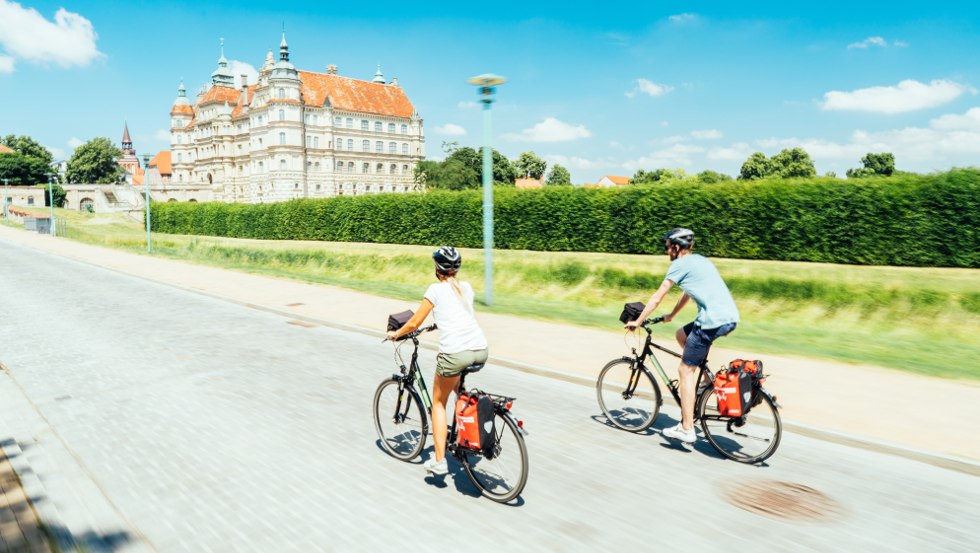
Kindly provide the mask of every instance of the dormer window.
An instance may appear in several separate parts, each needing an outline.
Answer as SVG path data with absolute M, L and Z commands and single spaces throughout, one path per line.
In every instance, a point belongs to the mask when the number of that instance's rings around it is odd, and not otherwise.
M 285 99 L 285 90 L 281 88 L 279 88 L 277 92 L 278 96 L 278 99 Z

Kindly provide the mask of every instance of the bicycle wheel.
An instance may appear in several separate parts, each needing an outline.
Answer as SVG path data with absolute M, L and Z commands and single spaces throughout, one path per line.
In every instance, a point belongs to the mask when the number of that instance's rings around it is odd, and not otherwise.
M 607 364 L 601 371 L 596 384 L 597 397 L 600 408 L 610 423 L 621 429 L 633 432 L 642 432 L 651 426 L 656 418 L 662 402 L 660 390 L 648 372 L 636 366 L 634 360 L 618 359 Z
M 700 415 L 701 427 L 706 437 L 713 447 L 726 457 L 735 461 L 750 464 L 759 463 L 770 457 L 776 451 L 781 439 L 781 419 L 775 406 L 768 394 L 760 392 L 755 406 L 751 408 L 747 415 L 740 417 L 723 416 L 718 413 L 714 390 L 710 388 L 702 393 L 698 400 L 698 411 Z
M 381 445 L 385 451 L 394 457 L 405 461 L 409 461 L 419 455 L 423 449 L 428 431 L 426 416 L 419 397 L 415 391 L 392 378 L 381 383 L 374 396 L 374 419 Z
M 519 496 L 527 482 L 528 466 L 527 451 L 523 437 L 512 419 L 498 412 L 495 416 L 494 421 L 497 440 L 494 459 L 488 459 L 478 452 L 461 449 L 462 463 L 468 475 L 484 496 L 501 503 L 507 503 Z

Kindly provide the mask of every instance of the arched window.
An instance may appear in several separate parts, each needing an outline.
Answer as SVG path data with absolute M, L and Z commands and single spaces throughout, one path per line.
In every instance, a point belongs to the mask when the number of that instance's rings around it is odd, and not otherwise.
M 354 151 L 354 144 L 353 139 L 348 139 L 347 142 L 347 150 L 350 151 Z
M 337 164 L 337 171 L 338 173 L 343 171 L 344 165 L 345 164 L 341 161 L 338 161 Z
M 177 159 L 178 163 L 181 163 L 183 160 L 182 152 L 177 154 Z
M 383 174 L 384 168 L 384 167 L 383 163 L 378 163 L 376 166 L 376 173 L 381 174 Z
M 285 145 L 286 143 L 285 133 L 284 132 L 280 132 L 279 135 L 279 144 L 281 145 Z
M 408 128 L 409 127 L 405 124 L 402 124 L 401 127 L 401 134 L 407 134 Z
M 369 129 L 369 121 L 367 120 L 362 119 L 360 122 L 360 127 L 362 131 L 368 131 Z
M 393 123 L 388 123 L 387 127 L 389 133 L 395 133 L 396 127 L 397 126 Z
M 397 170 L 397 165 L 395 164 L 391 164 L 389 167 L 389 174 L 395 174 Z
M 281 121 L 285 121 L 285 111 L 282 109 L 280 109 L 278 113 L 279 113 L 279 120 Z
M 375 132 L 382 132 L 383 128 L 383 126 L 381 122 L 380 121 L 376 121 L 374 125 L 374 128 Z
M 369 152 L 370 150 L 370 141 L 368 140 L 363 140 L 362 143 L 362 151 L 365 152 Z
M 364 162 L 362 165 L 362 173 L 369 173 L 370 168 L 370 164 L 368 162 Z
M 347 172 L 349 173 L 353 173 L 354 171 L 354 162 L 348 162 L 347 167 Z
M 320 162 L 315 162 L 314 165 L 314 172 L 319 172 L 320 170 Z
M 404 174 L 408 173 L 408 165 L 402 165 L 402 174 Z
M 403 155 L 407 155 L 408 153 L 408 145 L 407 143 L 403 143 L 401 148 L 401 152 Z
M 285 171 L 287 168 L 287 163 L 285 159 L 281 159 L 279 165 L 280 172 L 281 171 Z
M 316 148 L 319 148 L 319 138 L 318 136 L 314 136 L 313 140 L 315 149 Z
M 396 154 L 397 152 L 397 146 L 395 142 L 390 142 L 389 145 L 388 152 L 391 154 Z
M 337 137 L 336 144 L 336 150 L 342 150 L 342 139 L 338 138 Z
M 342 118 L 339 116 L 335 116 L 334 121 L 334 125 L 337 127 L 341 127 L 342 125 Z
M 278 99 L 285 99 L 285 93 L 284 89 L 280 88 L 279 88 L 277 92 L 278 96 Z
M 381 141 L 376 141 L 375 145 L 375 149 L 376 153 L 383 153 L 383 142 Z
M 353 127 L 353 118 L 347 118 L 346 121 L 346 127 L 350 129 L 354 128 Z

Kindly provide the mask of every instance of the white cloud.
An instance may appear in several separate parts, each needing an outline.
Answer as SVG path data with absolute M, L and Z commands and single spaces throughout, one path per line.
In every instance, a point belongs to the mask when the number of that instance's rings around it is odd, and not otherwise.
M 665 144 L 675 144 L 684 142 L 688 141 L 688 137 L 681 135 L 673 135 L 660 140 L 660 143 Z
M 655 83 L 647 79 L 641 78 L 636 80 L 636 87 L 624 94 L 631 99 L 639 93 L 647 94 L 652 97 L 661 96 L 673 90 L 673 87 Z
M 169 129 L 160 129 L 155 132 L 154 138 L 159 141 L 163 141 L 169 143 L 171 139 L 171 135 Z
M 699 19 L 698 15 L 691 13 L 682 13 L 670 16 L 669 15 L 668 22 L 675 24 L 681 24 L 693 22 Z
M 821 109 L 829 110 L 864 111 L 889 114 L 901 113 L 935 107 L 954 100 L 966 92 L 976 93 L 974 89 L 962 84 L 945 80 L 934 80 L 927 84 L 912 80 L 903 80 L 896 86 L 881 86 L 859 89 L 851 92 L 833 91 L 825 93 Z
M 709 160 L 720 161 L 734 161 L 743 162 L 753 151 L 747 143 L 739 142 L 727 147 L 721 147 L 713 148 L 708 151 L 706 156 Z
M 964 115 L 952 114 L 944 115 L 930 121 L 930 128 L 942 131 L 967 131 L 980 132 L 980 108 L 975 107 L 968 110 Z
M 705 130 L 697 130 L 690 133 L 693 138 L 705 140 L 718 139 L 723 138 L 723 134 L 721 131 L 714 129 L 709 129 Z
M 247 82 L 253 84 L 258 81 L 258 71 L 249 63 L 236 60 L 230 60 L 228 63 L 228 68 L 234 76 L 236 89 L 242 87 L 241 75 L 245 73 Z
M 10 57 L 37 63 L 54 63 L 62 67 L 84 66 L 102 55 L 97 49 L 96 42 L 97 36 L 90 21 L 78 14 L 60 8 L 55 14 L 53 22 L 46 19 L 34 9 L 23 7 L 19 4 L 8 0 L 0 0 L 0 46 L 8 55 L 2 57 L 8 61 L 0 63 L 12 69 L 13 63 Z
M 572 125 L 561 121 L 552 117 L 550 117 L 532 127 L 523 130 L 519 133 L 509 133 L 504 135 L 505 139 L 513 141 L 542 142 L 560 142 L 569 141 L 592 136 L 591 132 L 583 125 Z
M 67 159 L 65 150 L 57 147 L 45 146 L 51 153 L 53 158 L 55 162 Z
M 624 168 L 633 171 L 638 169 L 675 168 L 689 168 L 695 166 L 694 155 L 704 153 L 705 149 L 699 146 L 686 144 L 676 144 L 667 148 L 654 151 L 647 155 L 635 160 L 629 160 L 620 165 Z
M 902 41 L 897 40 L 892 44 L 896 47 L 901 48 L 908 47 L 909 43 Z
M 77 148 L 86 142 L 76 137 L 71 137 L 67 143 L 69 147 L 73 150 Z
M 466 129 L 461 126 L 450 123 L 446 123 L 448 124 L 435 128 L 435 133 L 451 136 L 463 136 L 467 134 Z
M 475 101 L 460 101 L 457 105 L 458 108 L 463 109 L 475 109 L 479 107 L 479 103 Z
M 882 37 L 878 36 L 874 36 L 865 39 L 862 41 L 849 44 L 847 49 L 866 49 L 871 46 L 882 47 L 887 47 L 888 45 L 887 41 Z
M 664 128 L 668 127 L 670 123 L 667 121 L 661 121 L 660 124 L 661 127 Z
M 557 154 L 547 154 L 542 157 L 549 165 L 559 164 L 568 169 L 573 169 L 588 170 L 595 169 L 605 166 L 601 163 L 578 157 L 572 156 L 568 156 Z
M 11 73 L 14 71 L 15 61 L 13 57 L 2 55 L 0 55 L 0 74 L 7 73 Z

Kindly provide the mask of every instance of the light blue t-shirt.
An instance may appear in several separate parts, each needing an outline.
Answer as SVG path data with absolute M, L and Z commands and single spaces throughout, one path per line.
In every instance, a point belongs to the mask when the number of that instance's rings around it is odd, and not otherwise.
M 695 301 L 698 306 L 698 314 L 695 322 L 705 329 L 712 329 L 730 323 L 738 323 L 739 313 L 731 294 L 714 265 L 706 258 L 698 254 L 689 254 L 676 259 L 671 263 L 665 278 L 677 285 Z

